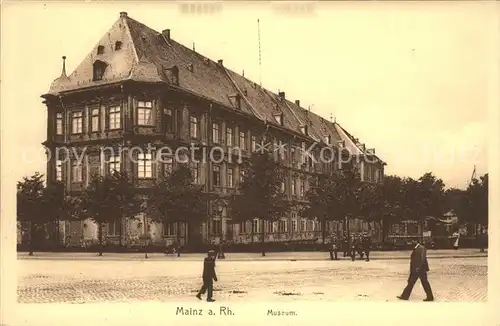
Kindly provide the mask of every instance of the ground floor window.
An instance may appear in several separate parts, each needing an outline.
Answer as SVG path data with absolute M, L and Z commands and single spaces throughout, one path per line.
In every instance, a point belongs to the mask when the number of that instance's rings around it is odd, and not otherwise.
M 107 224 L 107 235 L 112 236 L 116 236 L 120 235 L 122 226 L 122 221 L 120 220 L 116 220 Z
M 176 223 L 172 222 L 168 222 L 170 223 L 163 223 L 163 235 L 166 236 L 172 236 L 176 235 Z
M 211 222 L 210 229 L 210 233 L 213 235 L 218 235 L 222 233 L 222 224 L 220 219 L 213 219 Z
M 240 225 L 240 233 L 247 233 L 247 222 L 245 221 L 246 222 L 241 222 Z
M 300 231 L 306 231 L 306 221 L 305 219 L 301 219 Z
M 259 221 L 260 220 L 256 219 L 252 221 L 252 232 L 254 233 L 258 233 L 259 231 Z

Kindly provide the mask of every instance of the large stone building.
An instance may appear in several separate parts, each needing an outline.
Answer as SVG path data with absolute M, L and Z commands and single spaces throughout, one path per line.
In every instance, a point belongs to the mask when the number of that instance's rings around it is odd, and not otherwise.
M 138 190 L 145 192 L 167 170 L 175 169 L 178 162 L 157 150 L 146 151 L 149 144 L 157 148 L 200 147 L 189 163 L 197 184 L 204 185 L 205 192 L 219 194 L 219 199 L 208 204 L 206 220 L 197 228 L 181 228 L 182 242 L 216 243 L 220 241 L 246 242 L 257 241 L 263 225 L 257 221 L 232 225 L 228 211 L 228 198 L 235 193 L 242 176 L 239 163 L 231 149 L 237 148 L 244 160 L 260 146 L 263 133 L 271 135 L 276 157 L 287 166 L 287 176 L 283 183 L 283 188 L 290 200 L 303 200 L 309 186 L 309 177 L 319 173 L 337 173 L 338 161 L 326 162 L 304 159 L 303 149 L 315 144 L 313 152 L 317 156 L 322 148 L 343 149 L 352 154 L 353 160 L 364 181 L 381 182 L 384 174 L 384 164 L 375 154 L 374 150 L 368 149 L 337 123 L 329 121 L 301 107 L 299 101 L 290 101 L 283 92 L 274 93 L 225 67 L 222 60 L 214 61 L 174 41 L 168 29 L 158 33 L 122 12 L 119 18 L 71 74 L 66 75 L 64 57 L 62 75 L 53 82 L 48 93 L 42 96 L 48 112 L 47 139 L 44 145 L 52 152 L 47 163 L 47 181 L 62 180 L 70 192 L 80 191 L 87 186 L 92 173 L 106 174 L 114 169 L 128 172 Z M 175 225 L 159 225 L 144 215 L 138 218 L 108 225 L 105 232 L 107 242 L 118 241 L 118 234 L 123 233 L 125 243 L 132 244 L 142 235 L 146 234 L 156 243 L 171 243 L 176 233 Z M 303 219 L 298 212 L 292 212 L 277 223 L 265 225 L 266 241 L 285 241 L 301 239 L 315 239 L 321 234 L 320 225 L 317 221 Z M 96 241 L 98 228 L 91 221 L 65 222 L 63 238 L 71 245 L 81 245 L 82 240 Z M 222 160 L 216 163 L 207 158 L 214 146 L 223 149 Z M 340 225 L 330 224 L 328 232 L 339 232 Z M 133 148 L 143 148 L 144 152 L 134 151 Z M 359 224 L 353 223 L 352 228 L 360 228 Z

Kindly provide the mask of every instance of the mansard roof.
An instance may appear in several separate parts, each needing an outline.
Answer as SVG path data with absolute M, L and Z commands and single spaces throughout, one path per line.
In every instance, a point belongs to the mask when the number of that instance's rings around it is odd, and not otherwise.
M 227 107 L 242 111 L 270 124 L 280 125 L 275 116 L 282 115 L 282 127 L 297 133 L 301 132 L 303 127 L 307 125 L 307 136 L 315 141 L 324 142 L 326 136 L 330 136 L 330 144 L 334 145 L 343 140 L 346 147 L 355 155 L 366 154 L 366 150 L 361 148 L 350 134 L 337 124 L 326 120 L 309 110 L 302 108 L 299 103 L 289 101 L 283 93 L 276 94 L 239 74 L 223 66 L 222 60 L 216 62 L 188 48 L 172 39 L 168 29 L 160 33 L 133 19 L 122 11 L 119 18 L 70 75 L 66 76 L 65 72 L 51 84 L 48 94 L 57 95 L 67 91 L 108 84 L 129 80 L 143 82 L 164 83 L 190 92 Z M 101 80 L 93 80 L 94 64 L 99 61 L 107 63 Z M 239 106 L 235 102 L 235 93 L 240 95 Z

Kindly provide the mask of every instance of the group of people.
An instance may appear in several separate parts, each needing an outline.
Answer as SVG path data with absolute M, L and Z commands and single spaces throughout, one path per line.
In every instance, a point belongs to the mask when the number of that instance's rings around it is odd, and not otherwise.
M 426 295 L 425 301 L 434 301 L 434 296 L 431 287 L 427 278 L 427 274 L 429 271 L 429 266 L 427 258 L 427 250 L 419 241 L 413 241 L 414 248 L 410 256 L 410 272 L 406 286 L 402 292 L 397 298 L 401 300 L 408 300 L 415 284 L 419 278 Z M 213 282 L 218 281 L 215 270 L 215 261 L 217 257 L 217 253 L 213 250 L 209 250 L 207 256 L 204 260 L 204 264 L 203 268 L 202 277 L 203 284 L 196 296 L 199 300 L 202 300 L 202 295 L 207 294 L 207 302 L 214 302 L 213 295 Z M 365 234 L 355 236 L 352 243 L 355 244 L 357 239 L 358 242 L 367 246 L 369 242 L 366 239 L 363 243 L 363 239 L 370 238 Z M 352 244 L 349 250 L 353 260 L 357 250 L 355 246 Z M 368 262 L 369 247 L 365 247 L 365 254 L 367 254 L 367 260 Z M 347 252 L 344 252 L 345 256 L 347 256 Z
M 366 261 L 369 261 L 369 256 L 372 244 L 372 240 L 370 236 L 365 232 L 362 233 L 358 233 L 350 234 L 344 233 L 342 237 L 338 238 L 333 238 L 331 243 L 330 254 L 330 258 L 333 260 L 338 260 L 338 252 L 343 250 L 343 257 L 350 257 L 353 262 L 356 258 L 357 253 L 361 259 L 365 258 Z

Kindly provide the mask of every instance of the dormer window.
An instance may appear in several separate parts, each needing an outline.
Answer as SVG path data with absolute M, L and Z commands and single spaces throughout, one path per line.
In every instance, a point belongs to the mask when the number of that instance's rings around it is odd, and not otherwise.
M 234 95 L 230 95 L 229 98 L 231 102 L 236 109 L 241 109 L 241 95 L 238 93 Z
M 122 47 L 122 42 L 120 41 L 116 41 L 115 44 L 115 51 L 120 50 Z
M 275 114 L 274 116 L 275 120 L 279 123 L 278 124 L 282 126 L 283 124 L 283 114 L 281 113 L 277 114 Z
M 93 65 L 93 80 L 95 81 L 102 80 L 107 64 L 104 62 L 97 60 Z
M 302 133 L 307 136 L 308 134 L 308 126 L 306 125 L 304 125 L 300 127 Z
M 329 145 L 331 144 L 331 137 L 332 136 L 328 135 L 324 137 L 324 142 Z
M 97 49 L 97 54 L 99 55 L 104 53 L 104 47 L 105 46 L 99 45 Z

